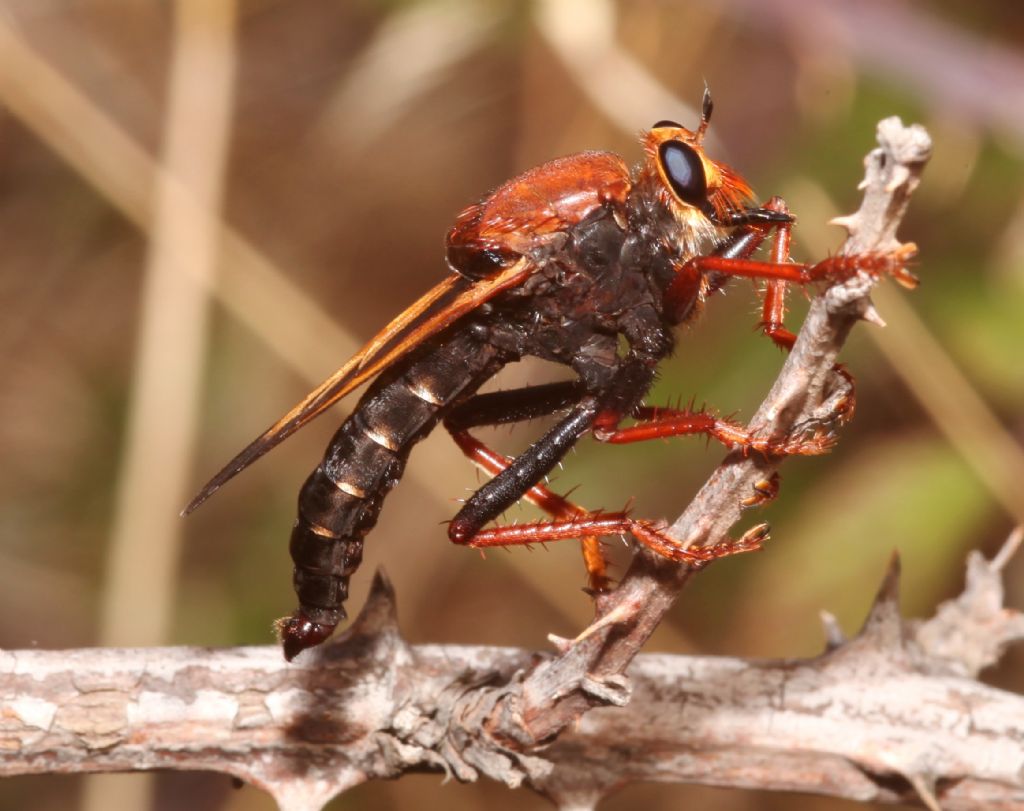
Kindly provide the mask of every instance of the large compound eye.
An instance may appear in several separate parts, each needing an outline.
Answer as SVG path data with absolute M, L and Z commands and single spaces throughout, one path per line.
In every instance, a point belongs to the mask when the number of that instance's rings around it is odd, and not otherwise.
M 670 128 L 681 129 L 682 127 L 679 123 L 669 120 L 661 120 L 653 125 L 652 129 L 665 128 Z
M 678 141 L 664 141 L 659 148 L 659 156 L 664 173 L 673 191 L 680 200 L 693 206 L 702 208 L 707 201 L 707 184 L 703 164 L 697 152 L 689 146 Z

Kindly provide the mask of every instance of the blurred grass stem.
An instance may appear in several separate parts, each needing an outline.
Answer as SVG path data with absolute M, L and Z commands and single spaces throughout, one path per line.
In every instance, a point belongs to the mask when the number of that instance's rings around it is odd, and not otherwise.
M 535 6 L 534 22 L 542 36 L 568 70 L 580 90 L 597 110 L 625 132 L 634 133 L 641 127 L 664 118 L 693 122 L 699 120 L 699 110 L 685 103 L 662 83 L 634 57 L 619 44 L 616 38 L 617 17 L 616 6 L 611 0 L 539 0 Z M 717 144 L 713 131 L 709 136 L 708 144 Z
M 928 415 L 1016 524 L 1024 524 L 1024 451 L 1016 439 L 1003 425 L 929 330 L 897 291 L 881 285 L 873 295 L 889 325 L 885 330 L 871 330 L 870 334 L 875 344 L 910 389 Z
M 160 645 L 170 638 L 178 579 L 182 527 L 177 508 L 186 496 L 196 432 L 203 363 L 208 337 L 208 287 L 217 267 L 219 243 L 214 213 L 221 208 L 230 132 L 235 69 L 236 0 L 178 0 L 161 162 L 165 170 L 158 181 L 144 282 L 127 439 L 121 463 L 98 643 L 107 646 Z M 124 782 L 93 781 L 87 787 L 82 808 L 147 807 L 150 785 L 131 784 L 132 800 L 126 803 Z
M 155 218 L 153 188 L 158 182 L 175 195 L 180 206 L 196 206 L 192 194 L 179 179 L 165 172 L 130 135 L 57 71 L 0 16 L 0 97 L 7 108 L 111 202 L 125 217 L 149 234 Z M 229 312 L 268 344 L 269 348 L 307 379 L 319 382 L 341 357 L 358 349 L 357 341 L 237 231 L 216 219 L 217 236 L 221 252 L 221 269 L 216 278 L 197 281 L 214 285 L 213 293 Z M 201 209 L 190 216 L 214 217 L 216 212 Z M 191 267 L 179 262 L 181 271 L 191 273 Z
M 209 286 L 220 304 L 308 383 L 317 383 L 346 356 L 355 353 L 360 341 L 243 236 L 217 216 L 219 212 L 198 206 L 191 191 L 176 177 L 157 164 L 139 143 L 63 76 L 27 41 L 10 21 L 0 16 L 0 99 L 15 116 L 145 233 L 151 233 L 156 219 L 152 189 L 158 181 L 177 201 L 177 205 L 194 209 L 190 217 L 210 218 L 220 246 L 220 264 L 217 275 L 192 276 L 201 285 Z M 424 475 L 423 468 L 413 465 L 406 476 L 448 508 L 452 495 L 445 475 Z M 568 615 L 579 596 L 544 582 L 545 597 Z M 507 561 L 527 586 L 537 587 L 533 564 L 526 555 L 510 555 Z M 194 268 L 185 261 L 177 261 L 178 272 L 191 274 Z M 464 468 L 463 462 L 455 458 L 446 469 Z M 187 499 L 187 495 L 176 504 L 175 514 Z M 177 249 L 164 243 L 165 250 Z
M 220 209 L 229 137 L 234 68 L 233 35 L 235 13 L 234 0 L 179 0 L 162 161 L 165 169 L 156 188 L 156 201 L 144 279 L 128 438 L 122 464 L 101 633 L 103 644 L 122 646 L 156 644 L 166 641 L 170 625 L 171 596 L 175 583 L 180 524 L 177 506 L 185 496 L 191 446 L 194 441 L 198 397 L 208 329 L 207 289 L 211 284 L 196 284 L 197 279 L 212 280 L 219 255 L 213 213 Z

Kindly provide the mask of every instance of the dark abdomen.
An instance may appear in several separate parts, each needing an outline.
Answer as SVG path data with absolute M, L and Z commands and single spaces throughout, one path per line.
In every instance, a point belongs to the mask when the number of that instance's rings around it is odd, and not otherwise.
M 374 383 L 333 438 L 322 461 L 303 486 L 298 498 L 298 516 L 291 536 L 290 549 L 294 564 L 294 587 L 300 602 L 299 612 L 281 625 L 287 649 L 290 628 L 302 620 L 323 628 L 325 637 L 345 615 L 342 605 L 347 596 L 349 579 L 361 562 L 364 536 L 376 524 L 384 498 L 401 477 L 412 446 L 433 429 L 448 407 L 465 394 L 471 393 L 501 365 L 495 348 L 475 337 L 472 330 L 462 330 L 434 347 L 418 353 L 385 374 Z

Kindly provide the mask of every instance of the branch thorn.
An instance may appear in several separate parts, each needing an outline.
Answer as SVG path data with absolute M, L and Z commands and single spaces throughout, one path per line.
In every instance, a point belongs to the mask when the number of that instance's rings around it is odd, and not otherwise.
M 826 652 L 834 650 L 839 648 L 846 643 L 847 639 L 835 615 L 826 610 L 819 611 L 819 616 L 825 636 L 826 646 Z
M 886 323 L 878 312 L 873 303 L 868 303 L 861 314 L 861 319 L 878 327 L 885 327 Z
M 930 811 L 942 811 L 941 807 L 935 794 L 935 783 L 934 779 L 916 773 L 903 775 L 914 789 L 922 803 Z

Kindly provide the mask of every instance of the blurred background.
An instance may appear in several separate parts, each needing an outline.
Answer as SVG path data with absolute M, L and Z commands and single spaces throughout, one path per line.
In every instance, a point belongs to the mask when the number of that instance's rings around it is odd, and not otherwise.
M 212 473 L 442 275 L 443 236 L 457 211 L 506 179 L 546 159 L 584 149 L 608 149 L 637 160 L 636 132 L 665 117 L 693 126 L 705 81 L 716 101 L 709 152 L 739 168 L 762 198 L 781 193 L 799 218 L 794 255 L 811 260 L 837 248 L 845 234 L 827 220 L 858 205 L 857 183 L 879 119 L 894 114 L 929 127 L 936 151 L 900 234 L 920 245 L 921 288 L 912 294 L 883 283 L 875 300 L 889 327 L 857 329 L 842 358 L 859 381 L 857 415 L 831 456 L 788 462 L 780 499 L 752 519 L 771 521 L 774 539 L 765 551 L 714 565 L 689 588 L 648 649 L 766 657 L 809 656 L 823 649 L 818 611 L 832 611 L 849 633 L 857 630 L 894 549 L 902 555 L 904 610 L 921 617 L 960 589 L 967 551 L 994 553 L 1024 510 L 1024 7 L 1001 2 L 577 0 L 346 0 L 0 0 L 0 226 L 4 247 L 0 288 L 0 646 L 8 648 L 138 644 L 238 645 L 271 643 L 271 621 L 293 609 L 287 542 L 297 492 L 352 400 L 300 433 L 183 521 L 177 512 Z M 358 611 L 374 569 L 383 564 L 397 587 L 402 628 L 410 641 L 546 647 L 547 633 L 573 636 L 592 616 L 577 546 L 480 554 L 448 544 L 442 523 L 481 479 L 440 430 L 419 446 L 371 537 L 349 606 Z M 749 284 L 736 283 L 684 337 L 650 398 L 655 405 L 690 397 L 746 420 L 777 373 L 783 356 L 755 332 L 757 297 Z M 637 515 L 674 518 L 723 454 L 697 439 L 615 448 L 584 440 L 554 482 L 585 506 L 617 509 L 633 496 Z M 221 775 L 19 778 L 0 783 L 0 808 L 270 809 L 270 799 Z M 544 808 L 544 800 L 489 784 L 462 786 L 426 774 L 360 787 L 329 808 Z M 620 791 L 604 808 L 842 809 L 862 806 L 834 800 L 666 785 L 635 785 Z M 506 387 L 556 378 L 560 371 L 524 362 L 491 384 Z M 1024 653 L 1016 651 L 987 677 L 1011 690 L 1024 684 Z M 484 434 L 506 453 L 523 449 L 542 425 Z M 1010 605 L 1024 605 L 1024 561 L 1007 572 Z M 806 305 L 796 294 L 790 320 L 798 324 Z

